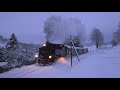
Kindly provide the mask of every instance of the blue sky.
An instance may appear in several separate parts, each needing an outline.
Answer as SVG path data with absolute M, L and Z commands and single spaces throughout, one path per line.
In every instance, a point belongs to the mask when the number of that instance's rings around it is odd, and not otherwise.
M 86 31 L 88 35 L 87 37 L 89 38 L 89 34 L 94 27 L 96 27 L 100 29 L 104 34 L 105 38 L 105 40 L 111 40 L 112 37 L 112 33 L 116 31 L 118 24 L 118 23 L 120 20 L 120 12 L 0 12 L 0 34 L 6 37 L 10 37 L 11 33 L 15 33 L 19 41 L 30 43 L 44 43 L 45 41 L 45 36 L 43 32 L 43 29 L 45 20 L 49 18 L 50 16 L 57 15 L 61 16 L 66 18 L 73 17 L 80 19 L 81 21 L 85 26 Z

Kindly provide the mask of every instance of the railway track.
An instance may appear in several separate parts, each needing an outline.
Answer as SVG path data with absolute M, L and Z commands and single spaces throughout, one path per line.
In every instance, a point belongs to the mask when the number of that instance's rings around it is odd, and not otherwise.
M 38 67 L 36 68 L 31 68 L 24 71 L 22 71 L 18 73 L 12 75 L 6 78 L 19 78 L 23 76 L 31 73 L 43 68 L 44 67 Z
M 39 67 L 39 68 L 34 69 L 24 74 L 18 76 L 17 78 L 20 78 L 26 75 L 36 71 L 40 69 L 43 69 L 43 67 Z

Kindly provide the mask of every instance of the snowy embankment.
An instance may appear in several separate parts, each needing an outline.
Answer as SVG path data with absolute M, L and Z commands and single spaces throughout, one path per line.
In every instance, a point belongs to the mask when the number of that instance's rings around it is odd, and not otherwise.
M 100 49 L 96 50 L 94 47 L 90 48 L 89 47 L 90 52 L 86 54 L 82 55 L 79 56 L 79 57 L 81 61 L 79 62 L 75 56 L 73 59 L 73 65 L 71 68 L 70 59 L 69 57 L 65 58 L 60 58 L 55 64 L 48 66 L 40 66 L 37 64 L 32 65 L 28 66 L 25 66 L 21 68 L 17 68 L 7 72 L 0 74 L 0 78 L 120 78 L 120 46 L 112 47 L 108 46 L 110 47 L 104 47 Z

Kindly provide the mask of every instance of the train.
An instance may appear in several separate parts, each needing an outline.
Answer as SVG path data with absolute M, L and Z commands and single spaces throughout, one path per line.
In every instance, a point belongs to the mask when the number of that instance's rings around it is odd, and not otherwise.
M 70 55 L 71 51 L 72 50 L 72 53 L 74 57 L 76 55 L 74 49 L 69 48 L 71 47 L 66 45 L 60 44 L 56 44 L 48 42 L 47 41 L 44 45 L 43 43 L 43 46 L 39 48 L 39 52 L 35 55 L 35 59 L 36 58 L 38 63 L 41 65 L 50 65 L 56 61 L 59 57 L 65 57 Z M 78 55 L 80 55 L 88 52 L 88 49 L 84 48 L 78 48 L 76 49 L 78 53 Z

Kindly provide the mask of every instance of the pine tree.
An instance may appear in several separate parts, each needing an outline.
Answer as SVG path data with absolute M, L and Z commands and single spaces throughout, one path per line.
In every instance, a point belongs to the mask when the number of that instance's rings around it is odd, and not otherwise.
M 14 33 L 13 33 L 10 38 L 6 46 L 7 50 L 16 50 L 16 49 L 20 47 L 17 45 L 19 45 L 16 37 Z
M 7 44 L 6 43 L 6 47 L 5 50 L 6 48 L 5 52 L 6 50 L 5 55 L 6 61 L 9 63 L 7 64 L 13 66 L 11 67 L 16 67 L 17 63 L 18 63 L 17 59 L 19 58 L 21 50 L 20 52 L 20 50 L 18 41 L 14 33 L 13 33 L 10 38 Z

